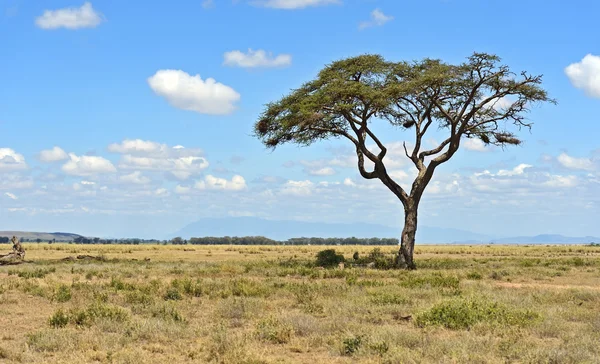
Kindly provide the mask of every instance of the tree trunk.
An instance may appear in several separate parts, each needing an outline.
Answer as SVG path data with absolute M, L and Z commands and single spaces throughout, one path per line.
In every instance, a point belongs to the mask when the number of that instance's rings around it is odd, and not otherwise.
M 398 253 L 397 260 L 397 265 L 401 268 L 412 270 L 417 268 L 413 260 L 414 247 L 417 228 L 417 206 L 407 205 L 405 208 L 405 220 L 401 238 L 401 246 Z

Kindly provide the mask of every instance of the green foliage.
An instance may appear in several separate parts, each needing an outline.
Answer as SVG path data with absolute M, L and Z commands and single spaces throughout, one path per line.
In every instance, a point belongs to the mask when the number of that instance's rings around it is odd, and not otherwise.
M 56 268 L 52 267 L 53 268 L 40 268 L 33 270 L 16 271 L 10 270 L 8 271 L 8 275 L 16 275 L 19 277 L 27 279 L 34 278 L 43 278 L 47 275 L 56 271 Z
M 478 272 L 472 271 L 474 272 L 470 272 L 467 274 L 467 278 L 473 280 L 480 280 L 482 279 L 482 275 Z
M 63 284 L 60 284 L 54 293 L 53 298 L 56 301 L 62 303 L 71 300 L 72 296 L 71 289 L 67 286 Z
M 184 318 L 179 312 L 176 308 L 170 305 L 162 305 L 152 311 L 152 317 L 159 318 L 163 320 L 177 322 L 185 322 Z
M 339 254 L 338 255 L 334 249 L 328 249 L 320 251 L 317 254 L 316 266 L 327 267 L 335 267 L 340 263 L 345 261 L 343 255 Z
M 360 335 L 356 336 L 354 336 L 343 339 L 342 344 L 342 352 L 345 356 L 346 355 L 350 356 L 356 353 L 360 348 L 363 343 L 364 336 Z
M 386 293 L 376 295 L 371 298 L 371 302 L 376 305 L 396 305 L 407 304 L 411 302 L 410 300 L 403 296 L 396 294 Z
M 443 302 L 434 306 L 430 309 L 417 315 L 415 322 L 419 327 L 432 326 L 441 326 L 455 330 L 468 329 L 480 322 L 504 325 L 508 325 L 525 326 L 539 319 L 539 314 L 529 310 L 514 310 L 496 302 L 491 302 L 486 300 L 466 299 L 462 299 Z
M 269 317 L 265 319 L 260 321 L 257 326 L 257 334 L 260 339 L 268 341 L 277 344 L 283 344 L 289 342 L 293 334 L 293 328 L 289 323 L 285 323 L 274 317 Z
M 50 326 L 54 328 L 62 328 L 67 326 L 69 322 L 70 319 L 68 314 L 66 313 L 61 309 L 57 311 L 50 317 L 49 322 Z
M 177 288 L 173 287 L 170 287 L 163 296 L 164 300 L 182 300 L 183 298 L 181 294 Z

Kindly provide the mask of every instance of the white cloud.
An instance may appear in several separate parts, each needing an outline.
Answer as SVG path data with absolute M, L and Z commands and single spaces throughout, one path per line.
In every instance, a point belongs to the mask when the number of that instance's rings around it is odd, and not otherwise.
M 155 93 L 165 98 L 174 107 L 185 110 L 194 111 L 203 114 L 222 115 L 232 113 L 237 107 L 233 104 L 240 99 L 240 94 L 236 92 L 233 88 L 217 82 L 212 77 L 204 80 L 198 75 L 192 76 L 181 70 L 173 70 L 167 69 L 157 71 L 154 75 L 148 78 L 148 83 Z
M 36 24 L 39 28 L 46 29 L 52 29 L 65 28 L 70 29 L 89 28 L 93 28 L 99 25 L 103 20 L 102 14 L 93 9 L 92 4 L 86 1 L 81 7 L 77 8 L 75 7 L 65 8 L 57 10 L 45 10 L 43 14 L 36 18 Z
M 486 152 L 490 150 L 485 144 L 484 142 L 479 139 L 475 138 L 469 138 L 464 140 L 462 144 L 465 149 L 472 151 L 482 152 Z
M 195 188 L 202 190 L 220 190 L 237 191 L 242 190 L 247 188 L 245 180 L 242 176 L 238 175 L 234 175 L 231 180 L 215 177 L 211 175 L 207 175 L 204 180 L 196 183 Z
M 341 3 L 341 0 L 258 0 L 251 2 L 255 5 L 263 7 L 281 9 L 286 9 L 290 10 L 295 9 L 300 9 L 313 6 L 319 6 L 333 4 L 337 4 Z
M 281 190 L 282 194 L 302 196 L 306 196 L 311 194 L 314 186 L 314 184 L 309 180 L 300 181 L 288 180 Z
M 9 171 L 22 170 L 27 168 L 27 164 L 26 164 L 24 156 L 16 152 L 12 149 L 8 148 L 0 148 L 0 171 Z
M 206 9 L 214 7 L 214 0 L 203 0 L 202 5 L 202 7 Z
M 68 155 L 64 150 L 57 146 L 56 146 L 51 149 L 47 150 L 42 150 L 40 153 L 39 157 L 40 161 L 45 162 L 53 162 L 62 161 L 68 159 Z
M 580 62 L 574 63 L 565 68 L 565 72 L 573 86 L 580 89 L 583 89 L 588 96 L 596 98 L 600 98 L 600 56 L 596 56 L 588 53 Z
M 135 171 L 129 174 L 120 176 L 119 180 L 126 183 L 137 184 L 147 184 L 151 182 L 151 180 L 147 177 L 143 175 L 140 171 Z
M 110 144 L 107 149 L 111 152 L 126 154 L 153 154 L 157 153 L 162 152 L 168 148 L 165 144 L 161 144 L 156 142 L 149 141 L 145 141 L 140 139 L 125 139 L 123 142 Z
M 168 190 L 164 188 L 159 188 L 155 190 L 154 193 L 157 196 L 168 196 L 169 194 Z
M 188 178 L 194 174 L 198 173 L 207 168 L 209 164 L 204 158 L 200 157 L 192 156 L 176 158 L 166 158 L 140 157 L 129 155 L 124 155 L 119 163 L 119 167 L 125 169 L 133 169 L 154 170 L 169 171 L 176 177 L 183 180 Z
M 267 67 L 282 67 L 291 65 L 292 57 L 288 54 L 280 54 L 275 56 L 263 50 L 255 50 L 249 49 L 247 53 L 236 50 L 224 53 L 224 65 L 228 66 L 248 68 Z
M 78 156 L 70 152 L 69 156 L 70 160 L 62 166 L 62 170 L 66 173 L 70 175 L 83 176 L 87 176 L 104 173 L 112 173 L 116 172 L 116 169 L 110 161 L 102 157 L 96 156 Z
M 155 142 L 138 139 L 127 139 L 122 142 L 109 145 L 108 150 L 112 152 L 124 154 L 119 163 L 119 168 L 125 169 L 144 170 L 165 171 L 169 172 L 179 179 L 184 180 L 195 174 L 200 172 L 210 165 L 205 158 L 201 157 L 202 150 L 193 148 L 186 148 L 180 145 L 173 147 Z
M 22 174 L 16 173 L 2 173 L 0 180 L 0 190 L 28 189 L 32 188 L 35 185 L 31 177 L 23 178 Z
M 18 200 L 18 197 L 12 193 L 8 192 L 6 192 L 5 195 L 11 199 L 16 200 Z
M 521 175 L 524 173 L 525 169 L 533 167 L 532 165 L 524 164 L 520 164 L 511 170 L 500 170 L 498 173 L 499 176 L 508 176 Z
M 563 166 L 570 169 L 583 170 L 588 171 L 592 171 L 596 169 L 594 163 L 591 159 L 585 158 L 579 158 L 571 157 L 565 153 L 561 153 L 557 158 L 558 162 Z
M 309 169 L 305 169 L 305 170 L 309 175 L 316 176 L 327 176 L 334 175 L 336 172 L 333 168 L 329 167 L 322 167 L 324 168 Z
M 551 175 L 548 180 L 543 183 L 543 185 L 550 187 L 556 187 L 560 188 L 569 187 L 573 187 L 577 185 L 578 181 L 576 176 L 569 176 Z
M 364 29 L 370 27 L 377 26 L 381 26 L 394 19 L 394 18 L 395 17 L 386 15 L 379 9 L 375 9 L 371 12 L 370 16 L 370 20 L 368 21 L 361 22 L 359 25 L 359 29 Z
M 356 184 L 349 178 L 345 178 L 343 182 L 344 185 L 349 186 L 356 186 Z
M 180 194 L 187 194 L 191 192 L 191 187 L 178 185 L 175 188 L 175 193 Z

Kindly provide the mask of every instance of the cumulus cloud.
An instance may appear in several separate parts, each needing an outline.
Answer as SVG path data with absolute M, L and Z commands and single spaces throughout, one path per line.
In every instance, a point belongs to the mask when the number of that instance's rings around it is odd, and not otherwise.
M 196 183 L 195 188 L 202 190 L 217 190 L 238 191 L 246 189 L 246 184 L 245 180 L 242 176 L 238 175 L 234 175 L 231 180 L 215 177 L 211 175 L 207 175 L 204 180 Z
M 306 173 L 313 176 L 330 176 L 335 174 L 336 172 L 333 168 L 329 167 L 322 167 L 324 168 L 309 169 L 305 169 Z
M 394 19 L 394 17 L 392 16 L 385 15 L 380 9 L 376 8 L 371 12 L 370 16 L 370 20 L 368 21 L 361 22 L 359 25 L 359 29 L 364 29 L 369 27 L 378 26 L 382 26 L 390 21 Z
M 8 148 L 0 148 L 0 171 L 9 171 L 22 170 L 27 168 L 27 164 L 26 164 L 24 156 L 16 152 L 12 149 Z
M 45 10 L 43 14 L 35 19 L 36 25 L 40 28 L 49 30 L 53 29 L 64 28 L 73 30 L 83 28 L 93 28 L 99 25 L 103 20 L 103 15 L 95 10 L 93 8 L 91 2 L 85 2 L 80 8 L 72 7 L 55 10 Z
M 522 175 L 527 168 L 531 168 L 534 166 L 527 164 L 520 164 L 511 170 L 500 170 L 498 173 L 499 176 L 507 176 Z
M 240 98 L 240 94 L 230 87 L 218 82 L 212 78 L 208 78 L 204 80 L 198 75 L 192 76 L 181 70 L 176 70 L 166 69 L 157 71 L 154 75 L 148 78 L 148 84 L 156 94 L 163 97 L 174 107 L 185 110 L 194 111 L 203 114 L 222 115 L 232 113 L 236 108 L 235 104 Z
M 563 166 L 570 169 L 592 171 L 596 169 L 594 162 L 590 159 L 586 158 L 579 158 L 571 157 L 565 153 L 561 153 L 557 158 L 558 162 Z
M 341 3 L 341 0 L 256 0 L 251 2 L 257 6 L 271 8 L 292 10 L 295 9 L 300 9 L 308 7 L 319 6 L 333 4 L 337 4 Z
M 136 171 L 129 174 L 123 175 L 119 177 L 119 180 L 126 183 L 137 184 L 147 184 L 151 182 L 150 178 L 144 176 L 140 171 Z
M 176 158 L 167 158 L 141 157 L 129 155 L 124 155 L 119 163 L 119 167 L 125 169 L 134 169 L 153 170 L 168 171 L 176 177 L 183 180 L 188 178 L 192 175 L 198 173 L 209 166 L 208 162 L 204 158 L 200 157 L 192 156 Z
M 281 194 L 293 195 L 300 196 L 306 196 L 311 194 L 314 187 L 314 183 L 309 180 L 300 181 L 288 180 L 281 190 Z
M 573 86 L 584 91 L 589 97 L 600 98 L 600 56 L 588 54 L 579 62 L 571 64 L 565 68 L 565 72 Z
M 116 172 L 115 166 L 108 160 L 102 157 L 96 156 L 78 156 L 70 152 L 69 156 L 70 160 L 62 166 L 62 169 L 66 174 L 78 176 L 89 176 L 99 174 Z
M 61 161 L 65 160 L 69 158 L 67 153 L 61 148 L 57 146 L 56 146 L 51 149 L 47 150 L 42 150 L 39 155 L 39 157 L 40 161 L 45 162 L 54 162 Z
M 209 166 L 208 162 L 205 158 L 201 157 L 202 150 L 194 148 L 186 148 L 180 145 L 169 147 L 168 145 L 155 142 L 138 139 L 127 139 L 119 143 L 114 143 L 108 146 L 108 150 L 115 153 L 123 154 L 119 163 L 119 168 L 126 169 L 143 170 L 166 171 L 174 175 L 176 178 L 184 180 L 195 174 L 200 172 Z
M 224 65 L 233 67 L 252 68 L 257 68 L 261 67 L 266 68 L 283 67 L 291 65 L 292 57 L 288 54 L 280 54 L 276 56 L 263 50 L 255 50 L 249 49 L 247 53 L 236 50 L 224 53 Z
M 14 194 L 9 192 L 5 192 L 5 195 L 9 198 L 13 200 L 18 200 L 18 197 Z

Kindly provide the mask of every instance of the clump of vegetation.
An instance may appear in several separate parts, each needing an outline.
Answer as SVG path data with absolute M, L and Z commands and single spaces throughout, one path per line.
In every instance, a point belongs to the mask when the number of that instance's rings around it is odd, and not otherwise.
M 33 270 L 28 270 L 18 271 L 10 270 L 8 271 L 8 275 L 16 275 L 19 277 L 27 279 L 32 278 L 43 278 L 47 275 L 56 271 L 56 268 L 52 267 L 53 268 L 40 268 Z
M 525 326 L 540 318 L 539 314 L 529 310 L 524 311 L 511 309 L 499 303 L 485 300 L 465 299 L 443 302 L 434 306 L 430 309 L 417 315 L 415 322 L 419 327 L 432 326 L 441 326 L 454 330 L 469 329 L 474 325 L 481 322 L 496 324 L 507 325 Z
M 181 294 L 178 289 L 174 287 L 170 287 L 166 292 L 164 296 L 163 295 L 164 300 L 182 300 L 183 298 Z
M 54 293 L 53 298 L 56 301 L 62 303 L 69 301 L 72 297 L 71 288 L 63 284 L 60 284 Z
M 292 337 L 293 331 L 293 327 L 289 324 L 281 321 L 274 317 L 270 317 L 260 321 L 257 328 L 257 336 L 263 340 L 269 341 L 276 344 L 281 344 L 288 343 Z
M 49 322 L 50 326 L 54 328 L 62 328 L 67 326 L 70 320 L 69 315 L 61 309 L 57 311 L 50 317 Z
M 342 341 L 342 352 L 345 356 L 346 355 L 350 356 L 354 354 L 360 349 L 363 342 L 364 336 L 360 335 L 356 336 L 354 336 L 346 338 Z
M 152 311 L 152 317 L 159 318 L 163 320 L 169 321 L 180 322 L 185 322 L 183 315 L 174 307 L 169 305 L 164 305 L 157 308 Z
M 322 267 L 332 267 L 337 266 L 341 263 L 345 261 L 344 256 L 336 253 L 335 249 L 326 249 L 318 252 L 317 256 L 316 265 Z

